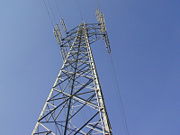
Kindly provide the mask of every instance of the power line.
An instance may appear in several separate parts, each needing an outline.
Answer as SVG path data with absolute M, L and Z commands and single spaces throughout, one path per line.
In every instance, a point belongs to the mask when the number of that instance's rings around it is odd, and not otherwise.
M 62 13 L 61 15 L 60 9 L 58 5 L 60 5 L 57 0 L 54 0 L 55 5 L 55 9 L 56 9 L 58 13 L 58 17 L 61 18 L 62 18 Z
M 81 19 L 81 21 L 85 22 L 85 19 L 82 11 L 82 8 L 81 8 L 79 0 L 76 0 L 76 2 L 74 1 L 75 4 L 78 11 Z M 76 2 L 78 2 L 76 3 Z
M 109 64 L 113 66 L 111 66 L 112 68 L 112 72 L 114 77 L 116 89 L 115 89 L 117 94 L 119 98 L 118 98 L 120 103 L 120 107 L 122 110 L 122 114 L 124 118 L 124 121 L 123 119 L 125 126 L 125 130 L 126 128 L 127 135 L 131 135 L 130 134 L 127 121 L 127 116 L 126 115 L 124 103 L 121 95 L 119 83 L 118 84 L 119 80 L 117 75 L 119 74 L 116 72 L 115 65 L 113 59 L 112 54 L 110 54 L 110 63 L 112 64 Z
M 53 21 L 51 17 L 50 12 L 46 3 L 45 0 L 43 0 L 43 4 L 46 10 L 51 23 L 51 24 L 53 28 Z
M 94 0 L 96 1 L 96 5 L 98 9 L 101 9 L 101 5 L 100 0 Z
M 47 0 L 47 3 L 52 15 L 52 19 L 53 17 L 54 22 L 56 22 L 56 16 L 53 9 L 54 9 L 56 8 L 52 7 L 52 4 L 50 4 L 49 0 Z

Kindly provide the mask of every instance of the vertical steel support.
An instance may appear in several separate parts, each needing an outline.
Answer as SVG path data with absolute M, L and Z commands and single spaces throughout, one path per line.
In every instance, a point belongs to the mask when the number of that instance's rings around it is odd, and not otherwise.
M 101 86 L 99 81 L 99 77 L 98 76 L 96 67 L 95 62 L 91 48 L 89 41 L 88 35 L 88 31 L 86 27 L 84 27 L 85 31 L 86 31 L 85 34 L 86 40 L 86 44 L 88 48 L 89 56 L 91 61 L 91 65 L 93 72 L 93 76 L 95 76 L 94 84 L 96 87 L 96 94 L 98 102 L 98 106 L 100 107 L 99 110 L 101 113 L 102 121 L 104 126 L 103 133 L 104 131 L 104 135 L 106 135 L 105 132 L 106 130 L 109 133 L 111 133 L 111 128 L 107 113 L 105 105 L 102 91 Z

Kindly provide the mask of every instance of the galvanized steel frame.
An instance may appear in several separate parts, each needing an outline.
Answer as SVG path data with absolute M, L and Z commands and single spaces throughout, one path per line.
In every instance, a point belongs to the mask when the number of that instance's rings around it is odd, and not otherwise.
M 54 28 L 54 33 L 58 43 L 59 43 L 62 56 L 64 63 L 52 88 L 44 106 L 41 112 L 38 120 L 32 133 L 32 135 L 95 135 L 112 135 L 111 127 L 109 119 L 107 113 L 104 101 L 103 93 L 100 84 L 93 55 L 92 53 L 91 44 L 100 39 L 104 39 L 109 53 L 111 52 L 110 47 L 108 36 L 105 27 L 105 22 L 102 23 L 102 19 L 98 19 L 98 23 L 83 23 L 73 29 L 69 31 L 65 31 L 64 39 L 57 24 Z M 103 17 L 100 11 L 97 11 L 98 13 L 97 18 Z M 62 21 L 65 29 L 65 25 L 64 21 Z M 83 115 L 87 116 L 82 119 Z

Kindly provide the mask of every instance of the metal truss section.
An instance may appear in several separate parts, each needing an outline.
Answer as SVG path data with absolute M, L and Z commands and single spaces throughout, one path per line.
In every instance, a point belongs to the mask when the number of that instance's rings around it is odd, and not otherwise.
M 99 23 L 86 24 L 84 23 L 67 32 L 67 30 L 64 21 L 61 21 L 64 26 L 65 32 L 65 38 L 63 38 L 58 25 L 54 26 L 54 33 L 60 47 L 62 55 L 64 62 L 62 67 L 52 88 L 43 108 L 33 131 L 31 135 L 112 135 L 111 127 L 110 124 L 105 105 L 103 95 L 100 84 L 91 48 L 91 44 L 103 37 L 107 34 L 106 31 L 101 31 L 101 24 Z

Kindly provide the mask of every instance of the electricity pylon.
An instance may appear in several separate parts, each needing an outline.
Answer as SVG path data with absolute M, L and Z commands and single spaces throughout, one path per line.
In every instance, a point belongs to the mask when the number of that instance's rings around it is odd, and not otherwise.
M 104 101 L 103 94 L 99 80 L 94 59 L 92 54 L 91 45 L 98 40 L 101 39 L 105 40 L 106 47 L 108 52 L 111 52 L 109 41 L 106 29 L 104 17 L 103 13 L 99 10 L 96 10 L 97 23 L 83 23 L 79 25 L 73 29 L 68 32 L 63 19 L 61 19 L 61 26 L 64 32 L 64 36 L 61 32 L 58 24 L 54 26 L 54 33 L 57 41 L 60 46 L 62 56 L 64 63 L 52 88 L 43 108 L 41 112 L 38 120 L 32 133 L 32 135 L 112 135 L 111 127 L 109 119 L 107 113 Z

